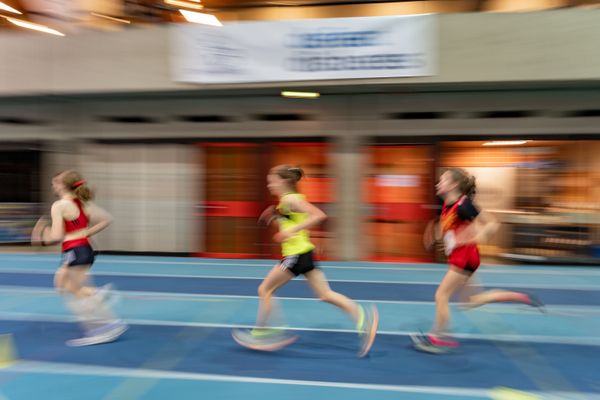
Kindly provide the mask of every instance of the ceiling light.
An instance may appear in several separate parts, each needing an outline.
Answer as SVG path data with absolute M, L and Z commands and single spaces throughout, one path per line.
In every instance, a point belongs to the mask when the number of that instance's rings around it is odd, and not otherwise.
M 483 146 L 507 146 L 520 145 L 525 144 L 529 142 L 529 140 L 508 140 L 506 141 L 491 141 L 483 143 Z
M 287 6 L 297 6 L 300 4 L 296 1 L 269 1 L 266 3 L 270 5 Z
M 185 10 L 179 10 L 180 12 L 188 22 L 196 23 L 215 26 L 223 26 L 216 16 L 209 14 L 194 12 Z
M 2 10 L 13 13 L 18 14 L 22 14 L 21 12 L 9 6 L 2 2 L 0 2 L 0 10 Z
M 42 32 L 60 36 L 66 36 L 60 32 L 42 25 L 36 24 L 29 22 L 9 17 L 5 17 L 8 21 L 15 25 L 25 28 L 35 30 Z
M 93 12 L 89 13 L 93 16 L 97 17 L 114 21 L 124 23 L 129 24 L 132 23 L 128 20 L 123 19 L 110 16 Z
M 291 98 L 316 98 L 320 97 L 320 93 L 314 92 L 306 92 L 286 91 L 282 91 L 280 96 Z
M 163 0 L 166 2 L 165 3 L 179 7 L 200 10 L 204 8 L 204 6 L 200 4 L 189 2 L 191 1 L 173 0 Z

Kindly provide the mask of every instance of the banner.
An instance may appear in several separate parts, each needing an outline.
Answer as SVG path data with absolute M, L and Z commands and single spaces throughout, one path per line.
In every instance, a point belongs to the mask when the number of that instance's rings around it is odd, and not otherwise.
M 426 76 L 435 74 L 436 52 L 436 17 L 432 15 L 406 16 L 322 19 L 282 21 L 232 23 L 219 27 L 204 26 L 196 24 L 174 25 L 172 29 L 172 66 L 175 81 L 202 83 L 221 83 L 303 81 L 341 79 Z

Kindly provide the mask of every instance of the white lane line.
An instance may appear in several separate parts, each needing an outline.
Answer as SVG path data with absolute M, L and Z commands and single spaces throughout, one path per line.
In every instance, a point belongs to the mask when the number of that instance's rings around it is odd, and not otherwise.
M 192 293 L 137 291 L 122 291 L 114 290 L 115 294 L 122 298 L 129 299 L 171 301 L 214 301 L 237 300 L 258 300 L 259 296 L 255 295 L 196 294 Z M 545 315 L 556 315 L 571 316 L 600 314 L 600 306 L 590 305 L 547 305 Z M 496 303 L 477 308 L 475 312 L 484 312 L 508 314 L 541 314 L 538 310 L 525 305 Z M 58 299 L 58 295 L 54 289 L 41 287 L 13 286 L 0 286 L 0 300 L 3 294 L 25 294 L 29 296 L 35 296 L 54 297 Z M 436 302 L 430 301 L 353 299 L 359 303 L 400 305 L 433 306 Z M 314 297 L 276 297 L 282 301 L 322 302 Z M 452 302 L 453 307 L 461 304 Z
M 267 378 L 199 373 L 117 367 L 96 366 L 84 364 L 29 361 L 22 361 L 0 370 L 0 372 L 15 373 L 13 372 L 61 375 L 96 376 L 128 378 L 223 382 L 296 386 L 320 387 L 346 389 L 439 395 L 486 398 L 490 396 L 492 390 L 458 387 L 448 387 L 401 385 L 394 385 L 322 381 Z M 545 392 L 533 391 L 528 393 L 546 399 L 574 399 L 583 398 L 591 400 L 600 400 L 600 395 L 595 393 L 565 392 Z
M 536 275 L 540 274 L 555 275 L 564 275 L 571 276 L 575 275 L 588 276 L 592 275 L 596 276 L 600 276 L 600 271 L 593 266 L 585 267 L 589 269 L 582 270 L 581 267 L 571 266 L 559 266 L 553 267 L 518 265 L 509 265 L 503 266 L 485 265 L 479 270 L 483 273 L 516 274 L 529 274 Z M 96 263 L 97 265 L 108 264 L 177 265 L 213 266 L 217 267 L 224 266 L 263 267 L 271 267 L 278 261 L 274 260 L 270 262 L 258 263 L 237 263 L 233 262 L 212 260 L 200 261 L 184 261 L 152 260 L 108 259 L 101 256 Z M 447 265 L 443 264 L 406 264 L 401 263 L 393 264 L 380 263 L 347 265 L 341 265 L 322 263 L 319 265 L 325 269 L 349 269 L 372 270 L 411 271 L 417 271 L 438 272 L 447 270 Z M 0 257 L 0 261 L 6 260 L 11 261 L 50 261 L 57 262 L 61 260 L 58 256 L 52 257 L 9 257 Z
M 583 337 L 507 334 L 486 334 L 456 333 L 452 335 L 459 339 L 482 340 L 495 342 L 514 342 L 548 344 L 556 344 L 590 346 L 600 346 L 600 338 L 596 337 Z M 165 320 L 123 318 L 129 325 L 157 326 L 180 327 L 209 328 L 222 328 L 226 329 L 237 328 L 250 328 L 254 325 L 242 324 L 211 323 Z M 72 316 L 55 314 L 34 313 L 24 312 L 0 312 L 0 320 L 10 321 L 58 322 L 62 323 L 75 322 L 76 318 Z M 284 329 L 295 331 L 338 333 L 357 333 L 352 329 L 293 327 L 288 326 Z M 382 330 L 377 332 L 380 335 L 403 336 L 409 336 L 418 333 L 417 331 L 390 331 Z
M 127 277 L 168 278 L 193 279 L 253 280 L 262 281 L 265 276 L 231 276 L 213 275 L 191 274 L 153 273 L 123 272 L 108 272 L 94 271 L 92 276 Z M 600 289 L 600 285 L 588 284 L 543 284 L 535 283 L 492 283 L 482 285 L 484 286 L 497 286 L 509 288 L 552 289 L 555 290 L 566 290 L 595 291 Z M 439 280 L 425 281 L 385 280 L 338 279 L 328 279 L 329 282 L 346 283 L 387 284 L 410 285 L 439 285 Z M 12 273 L 36 275 L 50 275 L 55 272 L 43 269 L 0 269 L 0 275 L 4 273 Z

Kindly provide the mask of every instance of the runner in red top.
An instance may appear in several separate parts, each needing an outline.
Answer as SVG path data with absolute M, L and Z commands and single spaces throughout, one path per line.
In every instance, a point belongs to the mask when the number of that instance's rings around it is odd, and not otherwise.
M 38 221 L 32 232 L 32 245 L 50 245 L 62 242 L 62 263 L 55 275 L 55 287 L 63 297 L 67 306 L 80 320 L 85 332 L 84 337 L 67 341 L 68 346 L 82 346 L 109 342 L 115 340 L 126 330 L 126 326 L 114 316 L 106 301 L 110 291 L 110 284 L 97 290 L 89 281 L 89 271 L 95 259 L 95 253 L 91 246 L 89 238 L 106 228 L 112 220 L 110 215 L 92 202 L 93 193 L 84 180 L 76 171 L 70 170 L 57 174 L 52 181 L 52 189 L 59 199 L 52 204 L 50 226 L 44 216 Z
M 457 342 L 448 336 L 448 328 L 450 317 L 449 300 L 458 291 L 465 307 L 471 308 L 494 302 L 515 302 L 527 304 L 542 309 L 542 303 L 533 296 L 522 293 L 500 290 L 491 290 L 477 293 L 473 285 L 473 275 L 480 266 L 480 259 L 478 244 L 486 240 L 497 231 L 498 223 L 488 214 L 480 211 L 473 203 L 476 187 L 475 178 L 462 169 L 452 168 L 444 172 L 436 186 L 437 195 L 444 201 L 439 220 L 433 221 L 428 225 L 424 238 L 426 247 L 430 247 L 436 239 L 443 238 L 445 251 L 448 258 L 449 268 L 435 294 L 436 310 L 435 320 L 432 330 L 427 334 L 412 335 L 412 339 L 417 349 L 429 352 L 438 353 L 446 352 L 459 346 Z

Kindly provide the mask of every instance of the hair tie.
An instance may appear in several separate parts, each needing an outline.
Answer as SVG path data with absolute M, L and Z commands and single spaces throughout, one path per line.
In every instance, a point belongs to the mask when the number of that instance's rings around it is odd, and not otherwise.
M 73 183 L 71 187 L 74 189 L 75 189 L 82 185 L 86 183 L 86 180 L 85 180 L 81 179 L 83 180 L 79 180 Z

